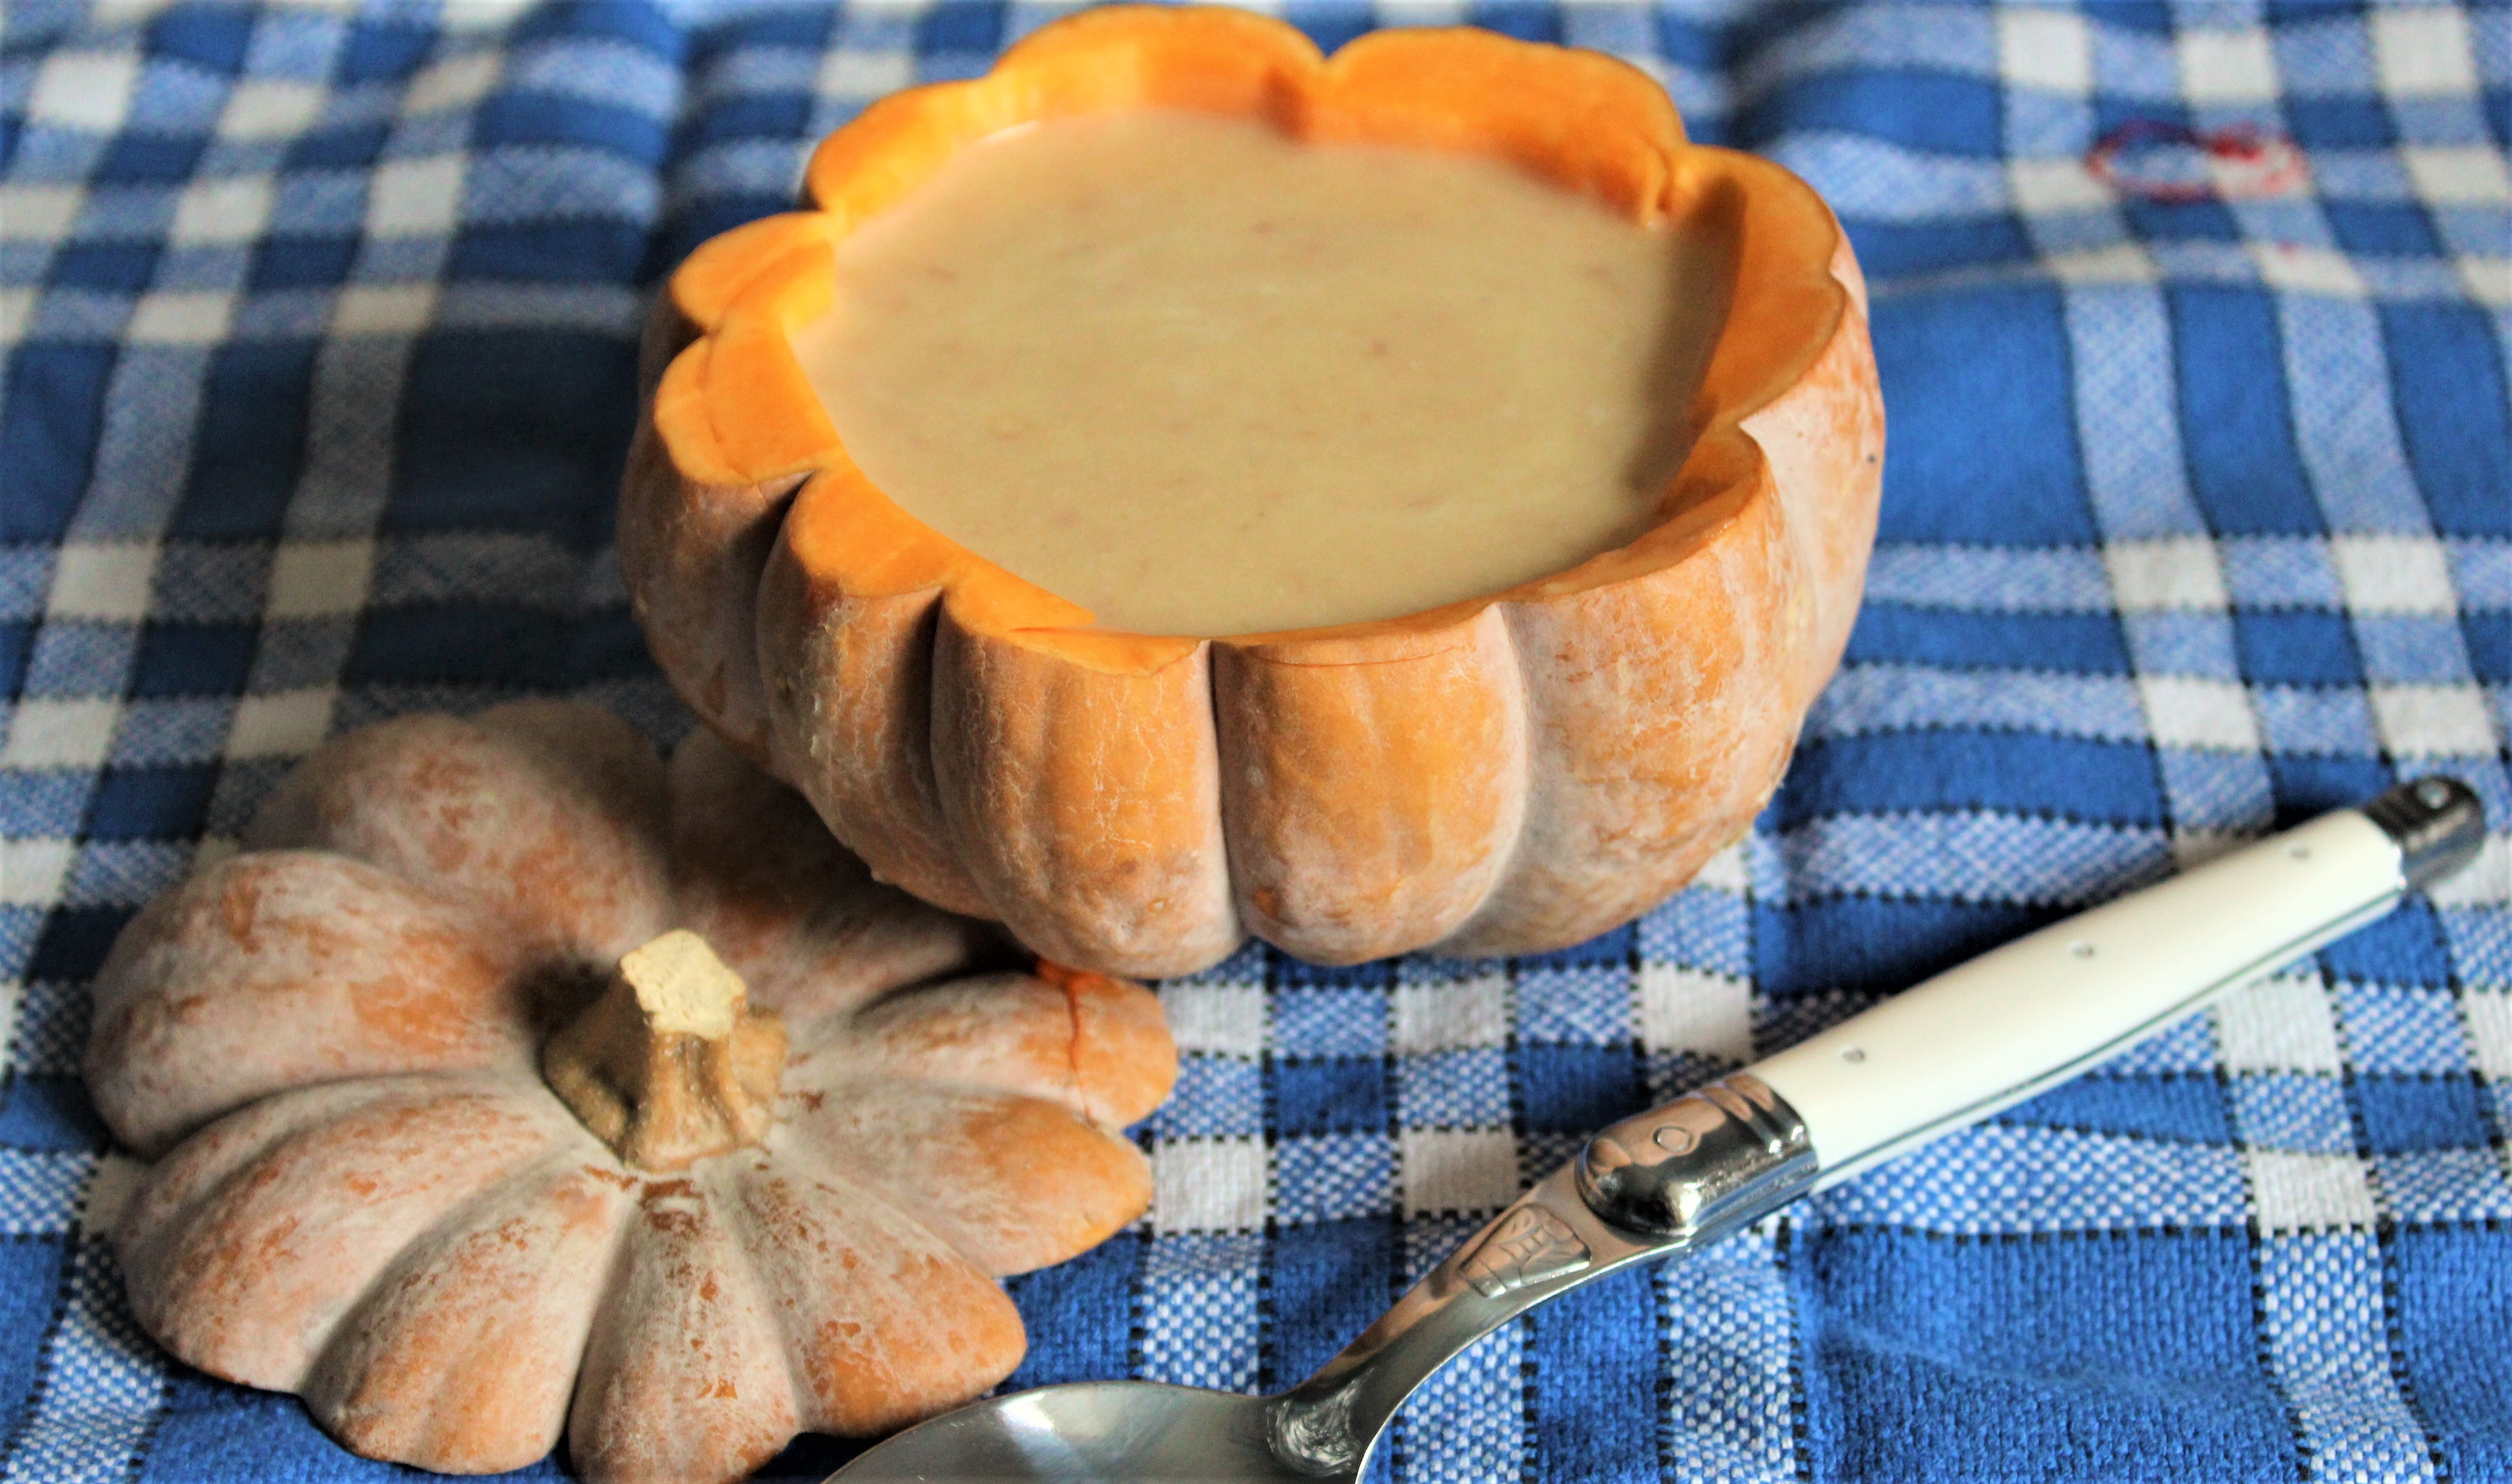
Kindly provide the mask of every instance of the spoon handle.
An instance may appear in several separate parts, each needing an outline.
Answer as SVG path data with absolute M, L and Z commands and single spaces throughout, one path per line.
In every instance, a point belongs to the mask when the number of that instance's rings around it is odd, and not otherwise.
M 1806 1125 L 1820 1168 L 1816 1188 L 1827 1186 L 2079 1074 L 2217 997 L 2390 912 L 2404 891 L 2461 864 L 2482 841 L 2483 818 L 2475 795 L 2453 779 L 2429 778 L 2392 790 L 2364 807 L 2337 811 L 2005 944 L 1755 1064 L 1749 1071 Z
M 1598 1133 L 1572 1162 L 1536 1185 L 1426 1276 L 1339 1356 L 1276 1401 L 1272 1441 L 1285 1463 L 1322 1474 L 1352 1471 L 1410 1391 L 1468 1344 L 1537 1305 L 1633 1262 L 1699 1249 L 1816 1188 L 1839 1181 L 2075 1075 L 2219 996 L 2387 913 L 2405 891 L 2442 878 L 2475 857 L 2485 818 L 2474 792 L 2453 779 L 2429 778 L 2399 786 L 2357 809 L 2342 809 L 2009 943 L 1745 1070 Z

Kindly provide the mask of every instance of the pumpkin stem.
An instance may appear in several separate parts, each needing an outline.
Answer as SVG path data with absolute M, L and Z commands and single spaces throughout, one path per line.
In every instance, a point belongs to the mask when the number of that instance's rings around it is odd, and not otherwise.
M 547 1082 L 582 1122 L 631 1165 L 657 1171 L 679 1170 L 703 1157 L 761 1142 L 773 1119 L 773 1103 L 787 1053 L 787 1033 L 775 1012 L 751 1010 L 744 983 L 696 933 L 674 929 L 623 957 L 602 995 L 545 1045 L 540 1066 Z

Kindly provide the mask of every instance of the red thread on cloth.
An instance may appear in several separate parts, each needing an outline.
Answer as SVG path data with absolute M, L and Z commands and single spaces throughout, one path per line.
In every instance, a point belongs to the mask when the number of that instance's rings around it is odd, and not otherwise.
M 2205 131 L 2153 119 L 2132 119 L 2107 132 L 2085 153 L 2084 165 L 2090 175 L 2125 194 L 2163 204 L 2185 204 L 2213 200 L 2256 199 L 2285 194 L 2301 184 L 2305 172 L 2302 152 L 2285 136 L 2245 124 Z M 2196 150 L 2204 159 L 2202 178 L 2185 179 L 2140 173 L 2135 168 L 2140 152 L 2175 146 Z

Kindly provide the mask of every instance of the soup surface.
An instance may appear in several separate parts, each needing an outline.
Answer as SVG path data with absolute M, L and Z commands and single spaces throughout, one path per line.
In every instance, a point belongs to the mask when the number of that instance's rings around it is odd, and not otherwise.
M 984 141 L 839 247 L 834 308 L 794 335 L 798 354 L 853 459 L 901 507 L 976 553 L 1090 610 L 1102 627 L 1215 637 L 1392 617 L 1496 591 L 1566 568 L 1637 535 L 1685 452 L 1686 415 L 1726 302 L 1725 270 L 1705 239 L 1628 223 L 1598 204 L 1491 159 L 1360 145 L 1302 145 L 1256 122 L 1144 109 L 1053 123 Z

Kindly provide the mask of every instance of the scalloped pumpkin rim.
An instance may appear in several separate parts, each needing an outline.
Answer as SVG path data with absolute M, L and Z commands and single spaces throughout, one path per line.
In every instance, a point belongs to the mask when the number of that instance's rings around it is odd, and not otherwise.
M 938 589 L 957 623 L 1106 674 L 1151 674 L 1213 642 L 1258 650 L 1277 664 L 1354 664 L 1418 657 L 1460 644 L 1455 625 L 1495 604 L 1558 598 L 1672 567 L 1776 488 L 1760 447 L 1741 425 L 1793 388 L 1824 353 L 1852 301 L 1832 267 L 1843 234 L 1818 194 L 1784 169 L 1745 153 L 1690 143 L 1672 102 L 1648 75 L 1606 56 L 1462 27 L 1365 33 L 1328 57 L 1296 28 L 1268 17 L 1218 8 L 1119 5 L 1080 13 L 1033 33 L 979 78 L 914 88 L 883 98 L 819 143 L 805 172 L 804 209 L 739 226 L 700 246 L 672 276 L 666 292 L 694 335 L 670 362 L 654 391 L 652 425 L 681 474 L 712 486 L 800 481 L 785 531 L 802 567 L 853 598 L 881 599 Z M 1015 127 L 1126 107 L 1180 107 L 1266 120 L 1303 142 L 1359 142 L 1491 153 L 1586 193 L 1644 226 L 1677 218 L 1729 246 L 1730 307 L 1694 404 L 1695 444 L 1659 501 L 1659 520 L 1634 540 L 1530 583 L 1389 619 L 1218 638 L 1139 634 L 1096 627 L 1088 610 L 959 545 L 898 506 L 853 463 L 792 349 L 791 332 L 830 307 L 833 252 L 846 233 L 918 188 L 960 149 Z

